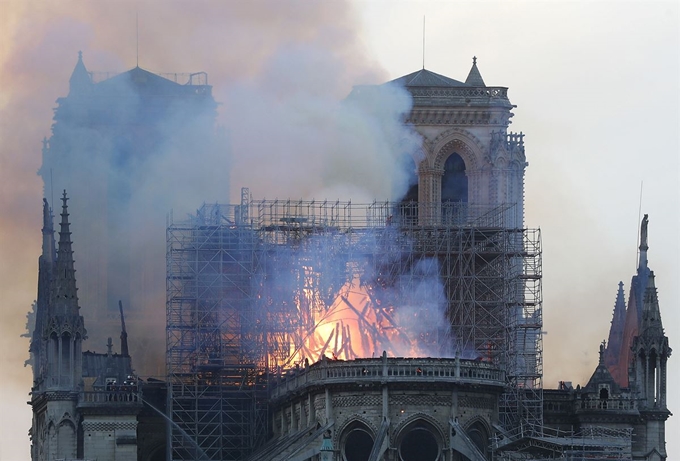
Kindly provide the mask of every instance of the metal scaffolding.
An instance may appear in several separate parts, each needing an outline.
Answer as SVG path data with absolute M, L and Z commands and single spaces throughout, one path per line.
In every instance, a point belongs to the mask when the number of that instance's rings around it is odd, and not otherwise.
M 385 350 L 390 356 L 458 356 L 491 362 L 505 370 L 509 386 L 501 402 L 501 423 L 506 427 L 540 427 L 542 423 L 541 263 L 540 230 L 508 228 L 514 214 L 513 206 L 474 207 L 463 204 L 355 204 L 342 202 L 290 201 L 250 201 L 245 189 L 239 205 L 204 205 L 190 221 L 170 224 L 167 231 L 167 368 L 170 387 L 168 407 L 175 427 L 171 439 L 172 459 L 196 459 L 186 439 L 193 439 L 208 459 L 239 459 L 267 435 L 266 392 L 269 376 L 324 356 L 348 359 L 378 356 Z M 441 313 L 440 324 L 416 332 L 411 328 Z
M 203 459 L 240 460 L 266 436 L 266 405 L 262 370 L 245 357 L 243 339 L 244 320 L 253 306 L 253 294 L 250 281 L 255 270 L 256 235 L 250 227 L 222 221 L 221 206 L 202 208 L 190 222 L 169 226 L 167 230 L 167 299 L 166 362 L 168 377 L 168 409 L 173 423 L 169 440 L 173 460 Z M 227 207 L 226 216 L 232 216 L 240 207 Z

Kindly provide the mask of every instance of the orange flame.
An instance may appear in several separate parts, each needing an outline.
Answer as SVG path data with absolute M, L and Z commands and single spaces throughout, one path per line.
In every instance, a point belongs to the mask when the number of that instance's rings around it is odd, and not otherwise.
M 330 359 L 347 360 L 362 358 L 378 357 L 385 351 L 392 356 L 417 356 L 418 352 L 409 337 L 394 320 L 394 306 L 383 306 L 373 301 L 367 291 L 362 285 L 359 277 L 355 276 L 351 282 L 345 283 L 330 306 L 310 309 L 305 309 L 300 304 L 312 303 L 315 296 L 311 289 L 304 289 L 301 297 L 298 301 L 298 312 L 311 312 L 311 316 L 291 338 L 289 358 L 279 365 L 284 367 L 294 363 L 302 363 L 306 359 L 313 363 L 325 356 Z

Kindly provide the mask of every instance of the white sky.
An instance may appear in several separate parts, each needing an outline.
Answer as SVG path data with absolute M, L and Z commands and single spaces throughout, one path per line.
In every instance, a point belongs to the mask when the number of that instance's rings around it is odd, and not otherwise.
M 642 213 L 649 213 L 649 266 L 655 271 L 663 321 L 672 347 L 680 342 L 680 174 L 679 9 L 678 2 L 519 2 L 355 1 L 361 21 L 357 35 L 366 54 L 384 69 L 387 80 L 418 70 L 422 64 L 422 20 L 426 16 L 426 68 L 458 80 L 465 80 L 474 55 L 487 86 L 508 86 L 510 99 L 517 107 L 510 130 L 524 131 L 528 166 L 526 180 L 526 223 L 541 228 L 543 238 L 545 387 L 555 387 L 559 379 L 585 384 L 596 365 L 598 344 L 607 337 L 618 281 L 623 280 L 627 294 L 635 267 L 641 181 L 643 186 Z M 23 113 L 0 111 L 0 170 L 2 181 L 0 240 L 1 290 L 6 293 L 5 316 L 29 307 L 35 296 L 35 262 L 39 253 L 40 185 L 34 173 L 39 165 L 39 139 L 48 132 L 54 99 L 64 94 L 77 49 L 90 49 L 91 68 L 105 70 L 134 67 L 134 55 L 121 55 L 122 41 L 106 34 L 79 11 L 64 15 L 71 34 L 67 40 L 50 43 L 50 27 L 41 28 L 40 10 L 56 2 L 32 1 L 27 9 L 18 1 L 0 0 L 0 26 L 12 36 L 0 35 L 0 110 L 19 93 L 33 114 L 40 114 L 30 141 L 19 143 L 8 128 L 23 122 Z M 0 409 L 0 460 L 28 460 L 28 432 L 31 414 L 27 404 L 30 373 L 21 367 L 27 353 L 27 341 L 14 339 L 23 332 L 23 323 L 15 318 L 2 326 L 2 366 L 12 378 L 4 383 Z M 239 41 L 214 43 L 208 32 L 199 38 L 212 49 L 193 48 L 174 63 L 171 56 L 158 56 L 151 70 L 207 70 L 211 77 L 234 65 L 227 57 L 239 54 Z M 161 13 L 158 25 L 148 18 L 149 28 L 165 40 L 181 40 L 202 22 L 173 28 Z M 680 413 L 680 358 L 670 357 L 668 409 Z M 680 417 L 672 417 L 667 425 L 669 459 L 680 459 Z M 32 74 L 11 59 L 18 48 L 36 63 Z M 101 3 L 112 11 L 135 2 L 111 1 Z M 302 19 L 306 13 L 302 2 L 293 7 Z M 37 209 L 24 219 L 15 211 Z M 120 29 L 118 36 L 130 36 L 130 30 Z M 42 50 L 38 60 L 29 51 Z M 13 252 L 23 245 L 31 251 Z M 32 83 L 22 87 L 20 78 Z

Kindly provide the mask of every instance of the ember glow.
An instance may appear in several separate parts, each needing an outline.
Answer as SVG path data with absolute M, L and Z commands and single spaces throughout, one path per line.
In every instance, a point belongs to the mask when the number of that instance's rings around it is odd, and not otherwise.
M 291 280 L 303 280 L 302 288 L 294 288 L 285 295 L 283 287 L 269 291 L 270 295 L 260 299 L 269 299 L 269 312 L 280 311 L 277 321 L 269 320 L 268 342 L 275 347 L 270 352 L 270 367 L 286 369 L 306 361 L 313 363 L 324 357 L 342 360 L 378 357 L 384 352 L 393 357 L 441 357 L 452 356 L 452 341 L 445 315 L 445 299 L 436 261 L 419 262 L 411 271 L 388 284 L 369 263 L 346 262 L 337 260 L 325 267 L 336 267 L 335 274 L 329 278 L 327 272 L 316 272 L 307 265 L 291 272 L 304 274 Z M 344 281 L 334 292 L 334 280 Z M 278 293 L 278 300 L 272 295 L 273 291 Z M 337 267 L 343 267 L 342 273 L 338 273 Z M 296 265 L 289 262 L 289 270 Z M 329 286 L 323 286 L 324 280 Z
M 301 341 L 300 347 L 293 345 L 291 360 L 299 363 L 306 358 L 311 362 L 318 360 L 323 356 L 346 360 L 379 356 L 383 350 L 392 356 L 418 356 L 417 342 L 410 339 L 406 328 L 395 322 L 395 308 L 391 305 L 384 306 L 374 301 L 362 286 L 359 277 L 355 277 L 352 281 L 345 284 L 335 300 L 328 308 L 314 312 L 311 331 L 306 332 L 304 328 L 299 332 Z

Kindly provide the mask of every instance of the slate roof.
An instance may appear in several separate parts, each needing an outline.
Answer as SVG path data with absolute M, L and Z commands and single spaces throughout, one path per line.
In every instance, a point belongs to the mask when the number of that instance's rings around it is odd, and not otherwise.
M 467 87 L 472 86 L 467 84 L 450 78 L 425 69 L 422 69 L 388 82 L 389 83 L 407 87 Z

